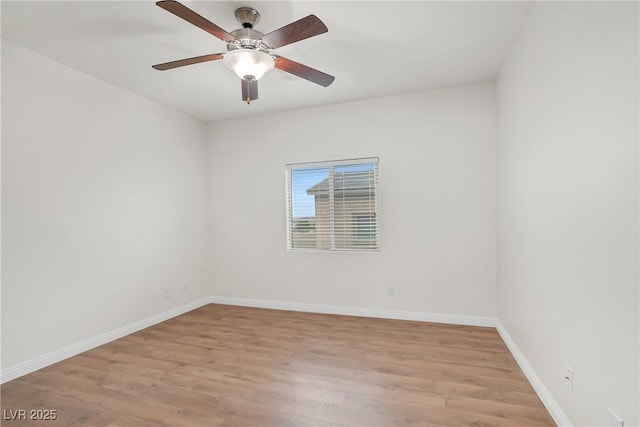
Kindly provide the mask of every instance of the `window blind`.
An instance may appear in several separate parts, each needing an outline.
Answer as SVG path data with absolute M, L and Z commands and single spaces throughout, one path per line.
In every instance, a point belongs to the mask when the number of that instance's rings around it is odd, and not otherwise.
M 378 213 L 379 188 L 378 171 L 378 158 L 361 159 L 286 165 L 287 218 L 287 237 L 289 249 L 358 251 L 379 249 Z

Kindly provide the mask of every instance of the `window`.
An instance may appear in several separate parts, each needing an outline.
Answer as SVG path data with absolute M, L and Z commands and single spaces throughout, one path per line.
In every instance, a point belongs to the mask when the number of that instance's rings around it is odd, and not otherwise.
M 363 159 L 287 165 L 286 170 L 288 249 L 363 251 L 378 250 L 378 158 L 373 158 Z

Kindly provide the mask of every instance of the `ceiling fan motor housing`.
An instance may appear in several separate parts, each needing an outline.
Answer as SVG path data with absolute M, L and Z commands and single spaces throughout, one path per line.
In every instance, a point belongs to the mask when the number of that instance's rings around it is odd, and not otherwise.
M 254 30 L 250 28 L 243 28 L 232 31 L 231 34 L 237 39 L 227 44 L 227 50 L 230 51 L 242 48 L 254 49 L 261 50 L 266 52 L 267 50 L 258 42 L 263 38 L 264 34 L 258 31 Z
M 234 36 L 235 40 L 227 43 L 227 50 L 230 51 L 240 49 L 253 49 L 268 52 L 270 49 L 262 43 L 260 41 L 264 35 L 264 34 L 252 28 L 260 21 L 260 15 L 255 9 L 248 7 L 241 7 L 235 10 L 235 18 L 242 24 L 242 28 L 232 31 L 230 34 Z

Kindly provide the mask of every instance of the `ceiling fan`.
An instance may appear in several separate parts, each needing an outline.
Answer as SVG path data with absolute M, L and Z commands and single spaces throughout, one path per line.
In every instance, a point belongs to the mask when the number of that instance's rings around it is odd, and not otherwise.
M 235 12 L 236 19 L 241 23 L 242 27 L 229 33 L 175 0 L 161 0 L 155 4 L 227 43 L 227 53 L 218 53 L 189 58 L 153 65 L 154 69 L 162 71 L 193 64 L 222 59 L 225 66 L 233 70 L 241 78 L 242 99 L 247 102 L 258 99 L 258 80 L 267 72 L 274 68 L 284 71 L 325 87 L 329 86 L 334 81 L 335 77 L 281 56 L 272 54 L 272 50 L 329 31 L 324 23 L 313 14 L 271 32 L 266 35 L 253 29 L 254 25 L 259 22 L 260 16 L 255 9 L 248 7 L 240 7 Z

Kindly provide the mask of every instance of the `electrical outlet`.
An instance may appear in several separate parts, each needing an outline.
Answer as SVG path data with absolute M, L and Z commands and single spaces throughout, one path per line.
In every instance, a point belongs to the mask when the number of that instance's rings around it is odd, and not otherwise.
M 171 294 L 170 289 L 168 288 L 164 288 L 163 291 L 163 297 L 166 298 L 170 298 Z
M 621 418 L 616 414 L 609 408 L 608 407 L 610 422 L 609 426 L 614 427 L 624 427 L 624 422 L 622 418 Z
M 564 380 L 566 384 L 569 391 L 572 392 L 574 391 L 574 371 L 570 366 L 566 365 L 565 368 Z
M 396 291 L 394 286 L 393 288 L 392 286 L 387 288 L 387 296 L 392 297 L 396 295 Z

